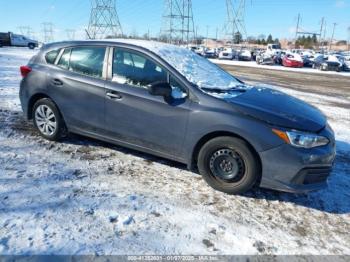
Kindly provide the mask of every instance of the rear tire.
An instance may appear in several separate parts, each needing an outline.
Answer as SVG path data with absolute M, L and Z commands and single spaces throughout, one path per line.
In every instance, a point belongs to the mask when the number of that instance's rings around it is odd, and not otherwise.
M 233 137 L 219 137 L 211 140 L 204 145 L 199 152 L 197 165 L 200 173 L 208 184 L 213 188 L 219 191 L 229 194 L 241 194 L 251 189 L 257 182 L 261 173 L 260 163 L 248 144 L 243 140 Z
M 37 101 L 34 105 L 32 113 L 34 126 L 36 127 L 40 135 L 46 139 L 52 141 L 58 141 L 65 136 L 66 132 L 66 127 L 63 119 L 58 109 L 55 104 L 49 98 L 44 98 Z

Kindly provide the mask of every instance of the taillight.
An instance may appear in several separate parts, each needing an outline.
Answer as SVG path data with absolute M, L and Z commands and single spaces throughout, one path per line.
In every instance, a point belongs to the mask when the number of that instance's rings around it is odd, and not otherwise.
M 20 69 L 21 74 L 23 78 L 27 77 L 28 75 L 32 70 L 29 66 L 21 66 Z

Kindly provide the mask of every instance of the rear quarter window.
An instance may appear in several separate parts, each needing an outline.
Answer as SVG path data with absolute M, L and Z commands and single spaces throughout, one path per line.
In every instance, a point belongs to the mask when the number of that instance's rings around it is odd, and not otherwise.
M 45 59 L 48 64 L 54 64 L 57 57 L 60 51 L 61 50 L 54 50 L 49 52 L 45 55 Z

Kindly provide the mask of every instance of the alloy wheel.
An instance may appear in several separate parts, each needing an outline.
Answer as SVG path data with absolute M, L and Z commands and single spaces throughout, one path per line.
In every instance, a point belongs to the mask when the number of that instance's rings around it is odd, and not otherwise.
M 42 105 L 38 106 L 35 112 L 35 122 L 38 128 L 41 133 L 47 136 L 51 136 L 55 133 L 57 128 L 57 124 L 56 117 L 53 111 L 46 105 Z

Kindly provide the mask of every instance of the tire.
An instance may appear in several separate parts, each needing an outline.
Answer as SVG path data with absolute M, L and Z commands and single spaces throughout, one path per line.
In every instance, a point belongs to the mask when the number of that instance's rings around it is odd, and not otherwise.
M 32 113 L 34 126 L 38 130 L 40 135 L 46 139 L 52 141 L 58 141 L 64 137 L 66 133 L 66 127 L 63 119 L 56 105 L 48 98 L 44 98 L 39 100 L 34 104 Z
M 200 173 L 208 184 L 213 188 L 219 191 L 229 194 L 241 194 L 247 192 L 256 184 L 260 177 L 261 170 L 259 161 L 246 142 L 238 138 L 232 137 L 219 137 L 211 140 L 204 145 L 199 152 L 197 165 Z M 227 168 L 224 172 L 222 168 Z
M 31 43 L 29 43 L 28 46 L 29 49 L 34 49 L 35 48 L 35 44 Z

